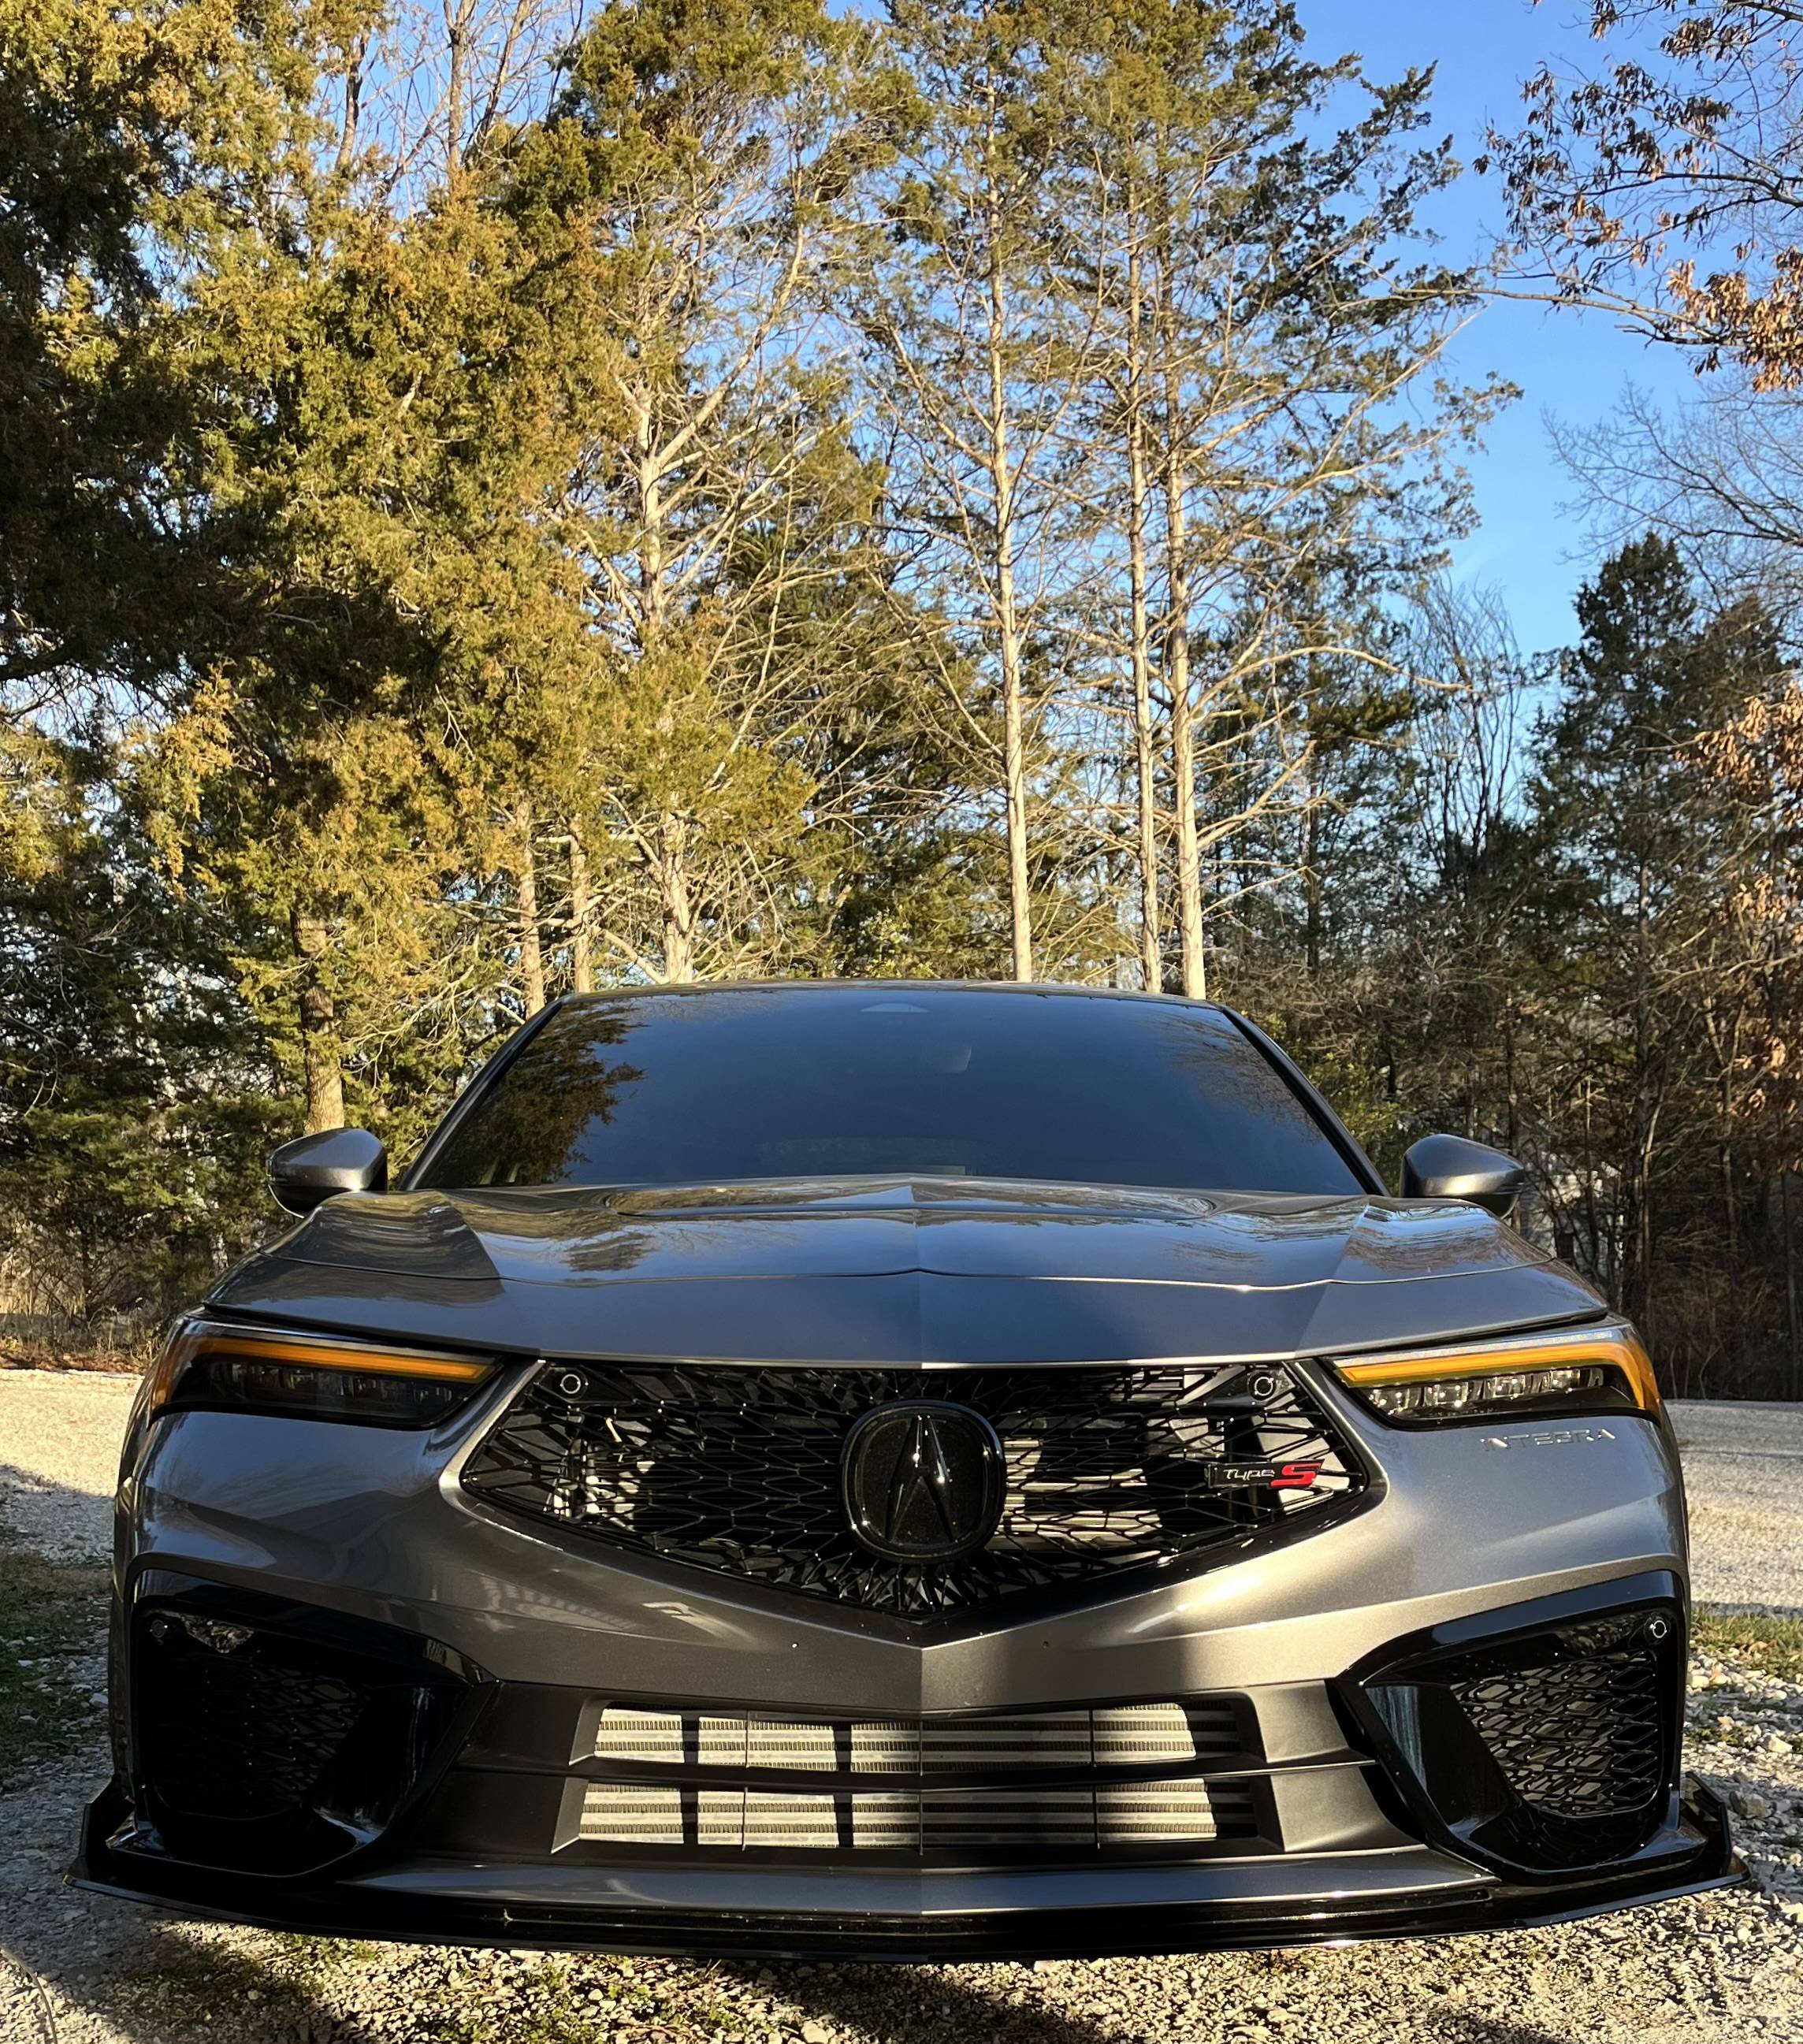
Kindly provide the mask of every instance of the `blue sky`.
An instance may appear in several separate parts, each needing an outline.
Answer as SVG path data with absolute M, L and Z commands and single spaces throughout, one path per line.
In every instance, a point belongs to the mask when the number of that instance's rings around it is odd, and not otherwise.
M 1556 459 L 1546 431 L 1549 415 L 1574 428 L 1605 421 L 1630 382 L 1666 402 L 1680 402 L 1696 389 L 1696 378 L 1674 351 L 1652 347 L 1599 314 L 1495 301 L 1485 306 L 1457 343 L 1453 368 L 1472 381 L 1494 370 L 1520 387 L 1523 395 L 1490 428 L 1484 451 L 1469 463 L 1481 525 L 1455 552 L 1456 574 L 1501 590 L 1527 651 L 1567 644 L 1574 631 L 1570 599 L 1590 563 L 1577 486 Z M 1410 64 L 1436 66 L 1433 134 L 1450 134 L 1466 163 L 1482 150 L 1486 118 L 1511 128 L 1519 124 L 1519 84 L 1544 57 L 1566 72 L 1597 68 L 1603 51 L 1584 33 L 1574 0 L 1297 0 L 1312 54 L 1322 61 L 1347 49 L 1360 52 L 1374 80 L 1398 77 Z M 1433 221 L 1449 260 L 1469 259 L 1503 226 L 1498 180 L 1467 174 L 1439 203 Z

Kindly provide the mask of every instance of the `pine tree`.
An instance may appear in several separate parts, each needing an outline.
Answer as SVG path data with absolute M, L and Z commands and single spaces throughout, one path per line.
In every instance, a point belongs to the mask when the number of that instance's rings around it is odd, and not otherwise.
M 1563 939 L 1569 1051 L 1561 1076 L 1583 1143 L 1572 1158 L 1578 1224 L 1597 1247 L 1612 1296 L 1658 1335 L 1659 1289 L 1672 1274 L 1670 1171 L 1680 1158 L 1709 1152 L 1696 1141 L 1698 1120 L 1711 1112 L 1693 959 L 1723 845 L 1721 807 L 1701 770 L 1697 740 L 1728 719 L 1754 686 L 1767 651 L 1701 617 L 1682 561 L 1670 543 L 1655 535 L 1621 548 L 1578 594 L 1580 642 L 1564 663 L 1564 694 L 1540 731 L 1536 820 L 1555 853 L 1567 913 Z

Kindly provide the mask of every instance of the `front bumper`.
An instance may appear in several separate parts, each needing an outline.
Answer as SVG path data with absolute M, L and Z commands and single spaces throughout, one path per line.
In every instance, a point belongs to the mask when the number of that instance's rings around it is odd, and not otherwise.
M 117 1777 L 90 1810 L 73 1877 L 83 1886 L 183 1911 L 305 1931 L 509 1946 L 934 1958 L 1273 1946 L 1540 1924 L 1703 1891 L 1740 1878 L 1719 1804 L 1676 1777 L 1684 1612 L 1682 1502 L 1667 1442 L 1642 1421 L 1515 1444 L 1460 1429 L 1435 1439 L 1367 1427 L 1362 1443 L 1382 1479 L 1369 1508 L 1326 1531 L 1146 1591 L 1038 1617 L 921 1633 L 520 1529 L 471 1503 L 456 1479 L 482 1411 L 456 1439 L 204 1412 L 159 1424 L 121 1493 L 115 1672 Z M 695 1798 L 773 1785 L 713 1766 L 687 1722 L 846 1720 L 849 1731 L 1141 1709 L 1221 1709 L 1238 1728 L 1176 1769 L 1224 1819 L 1195 1850 L 1101 1835 L 1104 1792 L 1149 1785 L 1145 1768 L 1059 1777 L 1066 1794 L 1094 1785 L 1095 1838 L 1036 1850 L 1017 1829 L 1006 1852 L 936 1850 L 924 1813 L 910 1853 L 858 1850 L 855 1773 L 774 1783 L 840 1809 L 839 1851 L 772 1851 L 748 1823 L 734 1851 L 698 1830 Z M 159 1597 L 217 1625 L 275 1626 L 353 1660 L 402 1762 L 363 1764 L 297 1823 L 272 1816 L 235 1835 L 230 1796 L 204 1820 L 159 1802 L 143 1747 L 151 1699 L 140 1622 Z M 1575 1626 L 1590 1650 L 1650 1654 L 1658 1708 L 1635 1696 L 1650 1766 L 1629 1828 L 1524 1831 L 1491 1764 L 1474 1750 L 1460 1686 L 1544 1677 L 1547 1630 Z M 582 1819 L 594 1782 L 615 1776 L 594 1734 L 606 1700 L 682 1718 L 682 1828 L 642 1849 Z M 228 1709 L 206 1733 L 254 1787 Z M 667 1780 L 641 1755 L 628 1778 Z
M 938 1958 L 1259 1947 L 1526 1927 L 1697 1892 L 1740 1878 L 1720 1804 L 1675 1772 L 1684 1658 L 1678 1585 L 1656 1571 L 1428 1628 L 1328 1684 L 1271 1685 L 1205 1698 L 870 1722 L 497 1681 L 465 1656 L 406 1630 L 156 1570 L 140 1571 L 125 1636 L 136 1690 L 121 1776 L 90 1806 L 73 1879 L 82 1887 L 186 1911 L 317 1934 L 624 1950 Z M 1517 1792 L 1524 1782 L 1568 1804 L 1559 1818 Z M 1528 1720 L 1499 1746 L 1491 1720 L 1517 1708 Z
M 1533 1927 L 1705 1892 L 1742 1880 L 1720 1802 L 1701 1785 L 1688 1782 L 1674 1832 L 1628 1865 L 1547 1885 L 1494 1880 L 1427 1848 L 1267 1865 L 1087 1873 L 786 1877 L 786 1906 L 757 1907 L 752 1879 L 476 1867 L 403 1859 L 338 1881 L 256 1883 L 117 1851 L 108 1842 L 129 1814 L 122 1792 L 111 1785 L 90 1805 L 72 1878 L 80 1888 L 178 1911 L 303 1934 L 472 1945 L 648 1954 L 814 1957 L 922 1961 L 1259 1949 Z

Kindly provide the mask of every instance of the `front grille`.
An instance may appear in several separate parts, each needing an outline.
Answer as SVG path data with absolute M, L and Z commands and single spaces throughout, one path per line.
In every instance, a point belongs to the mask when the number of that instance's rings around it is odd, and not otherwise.
M 584 1844 L 638 1850 L 882 1854 L 944 1861 L 1044 1854 L 1186 1857 L 1263 1838 L 1261 1781 L 1231 1770 L 1257 1765 L 1234 1700 L 1211 1699 L 1051 1712 L 913 1720 L 777 1720 L 720 1713 L 609 1704 L 598 1713 L 592 1753 L 605 1777 L 579 1781 L 569 1835 Z
M 1034 1593 L 1051 1594 L 1234 1546 L 1259 1534 L 1302 1527 L 1365 1489 L 1366 1477 L 1351 1447 L 1294 1372 L 1276 1366 L 1187 1365 L 917 1371 L 593 1364 L 541 1366 L 472 1458 L 463 1479 L 471 1491 L 502 1509 L 628 1550 L 721 1572 L 767 1587 L 915 1619 L 971 1611 Z M 872 1551 L 851 1527 L 841 1458 L 854 1423 L 878 1406 L 898 1400 L 949 1400 L 982 1415 L 1001 1440 L 1000 1513 L 986 1542 L 944 1562 L 896 1561 Z

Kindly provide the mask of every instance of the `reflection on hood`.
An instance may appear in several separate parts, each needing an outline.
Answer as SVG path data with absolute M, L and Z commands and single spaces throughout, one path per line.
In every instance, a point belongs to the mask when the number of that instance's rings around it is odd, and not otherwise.
M 1293 1195 L 1229 1195 L 965 1180 L 746 1181 L 729 1185 L 609 1190 L 563 1188 L 340 1197 L 318 1209 L 279 1247 L 284 1259 L 441 1278 L 563 1285 L 615 1280 L 873 1275 L 903 1273 L 1141 1281 L 1274 1289 L 1318 1283 L 1368 1284 L 1501 1269 L 1550 1260 L 1512 1230 L 1469 1204 Z
M 214 1302 L 298 1320 L 541 1352 L 916 1362 L 1298 1353 L 1586 1316 L 1600 1309 L 1594 1293 L 1509 1228 L 1465 1202 L 1154 1191 L 993 1181 L 892 1178 L 767 1181 L 654 1189 L 546 1189 L 339 1197 L 222 1283 Z

